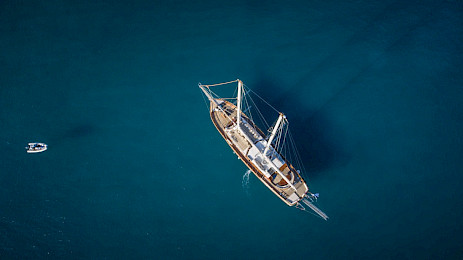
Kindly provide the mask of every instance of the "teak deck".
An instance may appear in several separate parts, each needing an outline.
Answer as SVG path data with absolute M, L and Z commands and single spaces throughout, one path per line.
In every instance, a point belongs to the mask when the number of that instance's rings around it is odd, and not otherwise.
M 242 122 L 240 124 L 240 131 L 234 127 L 237 120 L 237 109 L 235 105 L 220 98 L 217 103 L 211 101 L 210 110 L 210 115 L 213 123 L 222 136 L 237 155 L 254 174 L 259 179 L 276 195 L 288 205 L 293 206 L 306 195 L 308 189 L 306 184 L 299 174 L 290 163 L 286 161 L 282 155 L 280 155 L 285 162 L 279 169 L 291 182 L 296 189 L 293 189 L 276 171 L 268 179 L 248 157 L 248 153 L 255 143 L 265 136 L 261 130 L 243 113 L 241 113 Z

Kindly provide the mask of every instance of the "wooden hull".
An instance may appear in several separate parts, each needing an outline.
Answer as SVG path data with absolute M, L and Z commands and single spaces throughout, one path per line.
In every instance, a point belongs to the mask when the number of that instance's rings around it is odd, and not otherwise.
M 232 124 L 233 118 L 233 113 L 229 118 L 228 122 L 223 120 L 225 111 L 216 109 L 217 107 L 217 103 L 211 101 L 210 112 L 211 120 L 219 132 L 237 156 L 254 174 L 257 178 L 269 188 L 272 192 L 289 206 L 294 206 L 305 196 L 308 191 L 307 185 L 291 164 L 286 161 L 285 165 L 294 176 L 294 183 L 292 183 L 297 189 L 292 189 L 287 187 L 283 187 L 275 183 L 262 172 L 246 155 L 242 150 L 244 145 L 240 148 L 236 143 L 236 137 L 234 142 L 230 137 L 230 134 L 226 134 L 226 125 Z M 235 106 L 227 101 L 221 100 L 226 108 L 233 110 L 237 110 Z M 265 136 L 260 129 L 252 123 L 252 128 L 257 131 L 260 135 Z M 253 122 L 248 119 L 246 115 L 242 113 L 241 116 L 246 120 Z M 286 183 L 285 181 L 281 181 L 282 183 Z M 236 117 L 236 111 L 235 112 Z

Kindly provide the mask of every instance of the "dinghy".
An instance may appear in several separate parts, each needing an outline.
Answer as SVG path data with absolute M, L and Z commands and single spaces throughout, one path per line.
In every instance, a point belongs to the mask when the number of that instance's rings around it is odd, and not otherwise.
M 28 147 L 27 145 L 25 148 L 28 154 L 29 153 L 37 153 L 42 152 L 47 150 L 47 145 L 43 143 L 28 143 Z

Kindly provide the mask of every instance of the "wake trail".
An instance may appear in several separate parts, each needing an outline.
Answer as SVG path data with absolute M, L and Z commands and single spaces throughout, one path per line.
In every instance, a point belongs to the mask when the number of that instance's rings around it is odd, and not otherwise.
M 249 190 L 249 181 L 251 170 L 247 170 L 244 174 L 242 178 L 242 186 L 246 193 L 249 194 L 248 192 Z

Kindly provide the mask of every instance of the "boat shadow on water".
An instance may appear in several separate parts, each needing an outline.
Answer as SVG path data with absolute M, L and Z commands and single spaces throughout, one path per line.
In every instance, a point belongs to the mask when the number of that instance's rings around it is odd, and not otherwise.
M 79 138 L 88 136 L 95 133 L 96 132 L 96 128 L 94 125 L 87 123 L 83 123 L 85 124 L 79 124 L 75 126 L 71 127 L 66 131 L 65 136 L 65 137 L 74 139 L 75 138 Z
M 66 125 L 50 139 L 50 143 L 55 145 L 60 144 L 64 142 L 80 142 L 80 147 L 86 143 L 82 143 L 83 140 L 93 135 L 99 134 L 95 125 L 88 123 L 80 123 L 78 124 Z
M 289 88 L 282 87 L 278 81 L 266 79 L 261 79 L 252 85 L 252 89 L 276 108 L 287 116 L 290 122 L 290 129 L 297 144 L 297 148 L 307 172 L 309 178 L 313 179 L 321 176 L 328 170 L 342 166 L 347 164 L 350 158 L 341 141 L 341 136 L 342 130 L 335 128 L 331 120 L 322 109 L 317 111 L 308 109 L 302 103 L 302 98 L 298 96 L 294 88 L 289 92 L 283 92 L 282 90 Z M 274 112 L 270 109 L 262 111 L 266 118 L 275 118 Z

